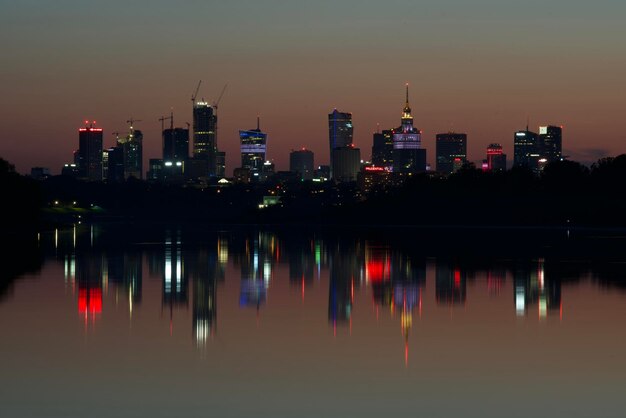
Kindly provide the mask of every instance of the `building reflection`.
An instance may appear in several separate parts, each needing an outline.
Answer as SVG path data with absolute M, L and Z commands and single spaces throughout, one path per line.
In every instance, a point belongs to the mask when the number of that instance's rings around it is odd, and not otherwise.
M 244 245 L 244 252 L 239 260 L 241 270 L 240 307 L 253 307 L 259 310 L 261 306 L 265 304 L 267 297 L 267 292 L 273 276 L 273 271 L 276 263 L 280 262 L 281 252 L 279 243 L 275 234 L 263 232 L 259 232 L 258 234 L 254 234 L 246 239 Z
M 103 289 L 105 285 L 104 268 L 104 263 L 103 256 L 99 254 L 88 253 L 77 257 L 75 266 L 76 268 L 76 279 L 78 286 L 78 312 L 84 319 L 86 326 L 91 319 L 92 324 L 99 318 L 102 313 L 103 305 Z
M 141 303 L 142 295 L 142 281 L 143 277 L 142 258 L 140 253 L 126 251 L 122 253 L 111 254 L 107 256 L 107 272 L 108 284 L 115 286 L 116 289 L 121 289 L 124 294 L 128 295 L 129 301 L 129 308 L 132 313 L 133 305 L 137 306 Z
M 550 313 L 561 312 L 561 281 L 556 271 L 554 275 L 546 274 L 546 265 L 543 259 L 528 261 L 518 261 L 513 269 L 514 291 L 514 297 L 516 314 L 519 318 L 526 316 L 532 306 L 537 305 L 538 315 L 540 319 L 544 318 Z
M 442 259 L 438 259 L 436 262 L 435 284 L 436 288 L 436 300 L 438 304 L 457 305 L 466 303 L 466 283 L 467 279 L 465 271 L 454 261 Z
M 347 324 L 351 325 L 351 319 L 353 308 L 355 290 L 357 290 L 362 280 L 361 269 L 363 263 L 362 248 L 360 243 L 348 242 L 340 242 L 334 245 L 333 251 L 329 255 L 329 290 L 328 319 L 335 333 L 339 324 Z
M 169 307 L 171 311 L 175 306 L 188 306 L 188 277 L 184 268 L 184 264 L 181 237 L 181 231 L 176 231 L 168 231 L 165 238 L 164 261 L 163 275 L 162 298 L 163 305 Z
M 296 239 L 288 241 L 286 245 L 289 250 L 287 255 L 289 267 L 289 280 L 291 287 L 299 289 L 303 300 L 305 296 L 305 289 L 312 286 L 315 280 L 317 267 L 319 265 L 316 261 L 316 242 L 308 237 L 296 237 Z
M 185 268 L 191 280 L 193 289 L 192 296 L 192 328 L 193 338 L 199 346 L 204 345 L 209 337 L 214 335 L 217 327 L 217 282 L 224 279 L 224 271 L 223 266 L 220 262 L 220 247 L 219 240 L 216 247 L 208 249 L 199 249 L 189 252 L 185 257 Z
M 385 245 L 375 245 L 368 243 L 365 250 L 365 263 L 366 277 L 372 288 L 373 300 L 377 310 L 381 307 L 388 308 L 393 316 L 399 315 L 402 334 L 404 339 L 404 351 L 405 363 L 408 364 L 409 344 L 409 334 L 413 324 L 413 316 L 416 308 L 421 316 L 422 296 L 426 278 L 426 260 L 412 260 L 399 252 L 392 253 L 390 247 Z

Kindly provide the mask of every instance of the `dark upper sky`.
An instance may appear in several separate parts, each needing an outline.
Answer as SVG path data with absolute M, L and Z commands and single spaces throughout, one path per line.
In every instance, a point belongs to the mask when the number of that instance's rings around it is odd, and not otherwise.
M 174 108 L 176 126 L 191 122 L 191 95 L 199 79 L 203 80 L 199 96 L 213 102 L 226 82 L 228 87 L 219 107 L 219 148 L 227 152 L 227 173 L 239 164 L 237 129 L 253 128 L 260 113 L 262 129 L 269 133 L 268 157 L 276 162 L 278 169 L 288 169 L 288 150 L 305 146 L 315 151 L 316 163 L 328 162 L 327 115 L 334 107 L 354 114 L 355 140 L 365 158 L 370 158 L 371 135 L 379 122 L 382 129 L 399 125 L 404 98 L 404 82 L 411 83 L 411 100 L 416 126 L 422 129 L 429 162 L 434 163 L 434 134 L 451 130 L 467 132 L 469 159 L 480 161 L 489 142 L 501 142 L 511 159 L 513 131 L 524 127 L 529 116 L 531 130 L 542 124 L 564 125 L 564 153 L 575 159 L 590 162 L 601 156 L 626 152 L 626 130 L 619 125 L 626 107 L 626 3 L 622 0 L 473 0 L 317 0 L 148 1 L 0 0 L 1 94 L 0 156 L 14 163 L 22 173 L 39 164 L 58 172 L 78 145 L 77 129 L 85 118 L 96 120 L 105 131 L 105 145 L 113 145 L 112 131 L 123 131 L 130 116 L 143 120 L 135 125 L 144 131 L 145 158 L 161 156 L 160 117 Z

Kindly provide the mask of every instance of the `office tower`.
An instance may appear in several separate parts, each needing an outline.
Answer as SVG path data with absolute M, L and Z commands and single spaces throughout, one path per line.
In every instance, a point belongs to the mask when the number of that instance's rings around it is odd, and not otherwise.
M 350 182 L 357 181 L 357 177 L 360 170 L 360 149 L 352 146 L 347 146 L 333 149 L 331 165 L 333 168 L 333 179 L 338 182 Z
M 314 153 L 311 151 L 304 148 L 300 150 L 292 151 L 290 154 L 290 171 L 297 174 L 298 178 L 301 180 L 312 180 L 315 168 L 314 163 Z
M 437 172 L 448 175 L 455 171 L 467 161 L 467 135 L 463 133 L 459 133 L 449 132 L 450 133 L 436 134 L 436 168 Z
M 546 159 L 548 163 L 561 160 L 562 156 L 562 128 L 555 126 L 544 126 L 539 128 L 539 152 L 542 159 Z
M 163 159 L 149 159 L 149 169 L 147 173 L 147 180 L 161 180 L 163 175 Z
M 163 160 L 166 162 L 185 162 L 189 156 L 189 132 L 187 129 L 179 128 L 172 128 L 163 130 Z
M 377 132 L 373 134 L 373 141 L 371 162 L 376 166 L 381 167 L 393 167 L 393 130 L 384 130 L 381 132 Z
M 486 170 L 494 172 L 501 172 L 506 171 L 507 160 L 507 156 L 503 153 L 503 149 L 501 145 L 496 143 L 491 143 L 487 148 L 487 165 Z
M 226 165 L 226 156 L 224 151 L 217 151 L 216 154 L 216 176 L 221 179 L 225 177 Z
M 514 166 L 519 167 L 526 167 L 536 172 L 538 169 L 538 161 L 540 158 L 540 154 L 538 148 L 538 136 L 536 133 L 529 131 L 527 126 L 526 131 L 517 131 L 514 135 Z
M 216 108 L 210 105 L 206 102 L 195 102 L 193 108 L 193 158 L 206 161 L 206 171 L 209 177 L 217 176 L 217 121 Z
M 87 121 L 85 121 L 86 126 L 79 129 L 79 149 L 76 157 L 79 169 L 79 177 L 85 180 L 96 181 L 100 181 L 103 179 L 102 164 L 103 135 L 103 130 L 95 127 Z
M 103 155 L 102 159 L 103 163 L 103 177 L 108 183 L 123 182 L 124 180 L 124 157 L 123 148 L 119 146 L 113 147 L 103 150 Z
M 336 108 L 333 112 L 328 115 L 329 129 L 330 163 L 331 169 L 330 174 L 331 178 L 335 178 L 333 165 L 332 165 L 334 149 L 348 147 L 353 145 L 353 136 L 352 113 L 339 112 Z
M 258 178 L 261 172 L 266 159 L 267 133 L 262 132 L 260 129 L 260 122 L 257 117 L 257 128 L 250 130 L 239 130 L 241 157 L 241 168 L 246 168 L 250 170 L 252 180 L 253 179 Z
M 413 118 L 409 102 L 408 83 L 406 89 L 406 99 L 405 106 L 402 113 L 401 126 L 393 131 L 393 172 L 399 174 L 412 174 L 426 171 L 426 150 L 421 148 L 421 131 L 413 127 Z
M 131 177 L 138 179 L 143 179 L 143 153 L 142 149 L 143 135 L 141 130 L 135 130 L 131 123 L 128 135 L 117 139 L 118 146 L 122 148 L 123 156 L 124 176 L 125 180 Z

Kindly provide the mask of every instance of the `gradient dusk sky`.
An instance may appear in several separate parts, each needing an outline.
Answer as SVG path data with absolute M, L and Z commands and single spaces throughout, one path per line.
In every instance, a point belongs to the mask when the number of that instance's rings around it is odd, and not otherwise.
M 238 130 L 255 127 L 257 114 L 261 114 L 261 128 L 269 134 L 268 156 L 280 170 L 288 169 L 288 151 L 305 146 L 315 152 L 316 165 L 328 162 L 327 114 L 334 108 L 353 113 L 356 143 L 365 159 L 370 157 L 373 132 L 379 122 L 381 129 L 399 126 L 406 82 L 410 83 L 415 125 L 422 130 L 429 163 L 434 165 L 435 133 L 450 131 L 467 132 L 469 159 L 482 160 L 488 143 L 500 142 L 511 160 L 513 131 L 524 128 L 529 117 L 531 130 L 545 124 L 564 125 L 563 153 L 583 163 L 626 152 L 626 130 L 620 123 L 626 110 L 626 2 L 622 0 L 411 0 L 324 0 L 312 1 L 284 0 L 178 1 L 0 0 L 1 96 L 0 156 L 15 164 L 19 172 L 28 172 L 32 166 L 44 166 L 59 174 L 62 163 L 72 161 L 72 151 L 78 147 L 78 129 L 85 119 L 95 120 L 105 130 L 105 146 L 114 145 L 113 131 L 124 131 L 131 116 L 142 121 L 135 125 L 144 132 L 144 159 L 161 157 L 160 116 L 168 114 L 173 106 L 176 126 L 192 122 L 190 96 L 201 78 L 200 97 L 215 101 L 225 83 L 229 84 L 219 107 L 218 147 L 227 153 L 227 174 L 240 165 Z

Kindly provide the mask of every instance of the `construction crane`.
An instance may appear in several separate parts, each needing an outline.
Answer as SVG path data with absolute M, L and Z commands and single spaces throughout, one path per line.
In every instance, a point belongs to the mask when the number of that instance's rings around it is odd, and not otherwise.
M 192 105 L 193 106 L 195 106 L 196 98 L 202 81 L 201 79 L 198 83 L 196 88 L 194 92 L 191 97 Z
M 114 145 L 118 145 L 120 141 L 120 132 L 117 131 L 115 132 L 110 133 L 115 136 L 116 144 Z
M 157 120 L 161 121 L 162 131 L 164 131 L 164 121 L 166 120 L 170 120 L 170 129 L 173 129 L 173 112 L 172 110 L 169 117 L 163 116 Z
M 130 126 L 131 130 L 135 129 L 133 127 L 135 122 L 141 122 L 141 120 L 135 119 L 132 116 L 130 119 L 126 121 Z
M 217 100 L 213 102 L 212 107 L 217 111 L 219 103 L 221 100 L 227 87 L 227 84 L 225 84 Z

